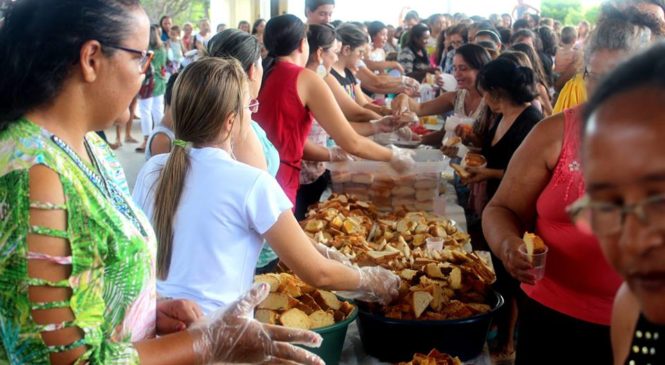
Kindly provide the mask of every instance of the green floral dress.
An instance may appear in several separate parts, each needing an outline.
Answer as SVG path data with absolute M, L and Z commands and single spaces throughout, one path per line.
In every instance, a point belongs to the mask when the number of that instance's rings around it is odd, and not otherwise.
M 108 364 L 139 364 L 138 355 L 131 343 L 155 336 L 156 301 L 155 284 L 155 237 L 147 219 L 132 202 L 121 168 L 104 142 L 94 132 L 86 136 L 88 152 L 96 163 L 94 167 L 83 162 L 60 140 L 35 124 L 24 119 L 16 122 L 0 133 L 0 332 L 2 339 L 0 350 L 0 363 L 23 364 L 49 364 L 49 353 L 64 351 L 85 345 L 89 348 L 77 363 Z M 36 165 L 43 165 L 58 173 L 66 201 L 64 205 L 34 201 L 29 199 L 29 169 Z M 28 234 L 55 237 L 68 240 L 72 254 L 67 257 L 56 257 L 29 251 L 26 239 Z M 29 260 L 43 260 L 62 265 L 71 265 L 72 272 L 68 280 L 53 282 L 28 276 L 27 265 Z M 67 212 L 67 231 L 30 225 L 30 210 L 58 210 Z M 69 301 L 37 303 L 28 299 L 29 286 L 71 288 L 72 295 Z M 31 309 L 71 308 L 75 318 L 72 322 L 45 325 L 38 324 L 31 318 Z M 79 327 L 84 334 L 82 339 L 69 345 L 48 347 L 39 334 L 68 327 Z

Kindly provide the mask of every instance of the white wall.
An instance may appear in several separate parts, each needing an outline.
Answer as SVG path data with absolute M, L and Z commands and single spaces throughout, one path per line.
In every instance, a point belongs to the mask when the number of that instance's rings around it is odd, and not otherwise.
M 421 17 L 425 18 L 434 13 L 452 13 L 462 12 L 468 16 L 477 15 L 486 17 L 493 13 L 510 13 L 517 0 L 337 0 L 333 19 L 339 19 L 345 21 L 369 21 L 378 20 L 388 24 L 395 24 L 402 9 L 406 7 L 417 11 Z M 288 12 L 304 19 L 304 0 L 288 0 Z M 540 7 L 541 0 L 526 0 L 529 4 Z

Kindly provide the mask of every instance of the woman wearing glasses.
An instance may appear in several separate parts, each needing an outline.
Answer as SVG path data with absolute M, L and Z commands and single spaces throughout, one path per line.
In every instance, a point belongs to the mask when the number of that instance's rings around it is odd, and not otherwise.
M 665 159 L 661 158 L 665 153 L 665 147 L 662 142 L 665 135 L 665 124 L 662 117 L 662 107 L 665 97 L 665 46 L 659 45 L 621 66 L 600 86 L 589 102 L 586 112 L 587 117 L 582 142 L 582 159 L 587 195 L 572 208 L 574 220 L 583 229 L 590 230 L 598 237 L 604 254 L 610 264 L 621 276 L 624 282 L 615 299 L 612 318 L 612 341 L 614 353 L 614 364 L 665 364 L 665 246 Z
M 544 120 L 537 125 L 513 156 L 498 191 L 485 210 L 483 216 L 483 231 L 492 250 L 512 276 L 521 281 L 522 297 L 519 306 L 518 334 L 515 364 L 546 364 L 577 363 L 612 363 L 609 329 L 612 301 L 621 280 L 602 257 L 598 243 L 592 235 L 578 230 L 566 214 L 565 208 L 580 197 L 585 192 L 578 152 L 582 108 L 578 107 Z M 599 75 L 605 75 L 642 46 L 644 29 L 629 21 L 627 16 L 606 7 L 588 45 L 586 51 L 587 68 Z M 542 280 L 534 281 L 528 259 L 518 251 L 524 231 L 535 231 L 545 242 L 549 249 L 545 274 Z M 592 95 L 598 83 L 587 82 L 588 92 Z
M 267 295 L 268 288 L 260 285 L 229 307 L 229 311 L 215 314 L 195 327 L 182 331 L 201 315 L 193 303 L 181 300 L 157 300 L 155 292 L 155 238 L 150 224 L 128 195 L 126 182 L 111 151 L 92 131 L 106 129 L 122 115 L 127 119 L 129 103 L 140 88 L 148 58 L 149 20 L 137 0 L 22 0 L 12 4 L 0 33 L 0 67 L 5 73 L 0 80 L 0 87 L 6 97 L 0 98 L 0 233 L 0 328 L 2 339 L 0 362 L 14 364 L 120 363 L 125 364 L 189 364 L 217 362 L 265 362 L 283 359 L 319 365 L 319 359 L 287 343 L 293 341 L 315 344 L 321 340 L 313 333 L 264 326 L 251 319 L 253 307 Z M 25 33 L 26 24 L 34 25 L 35 32 Z
M 141 129 L 144 139 L 143 143 L 135 149 L 138 152 L 144 152 L 146 147 L 147 141 L 152 131 L 153 127 L 161 122 L 164 115 L 164 95 L 167 81 L 165 68 L 167 60 L 167 53 L 163 43 L 159 35 L 160 31 L 159 27 L 152 25 L 150 29 L 150 42 L 149 47 L 151 55 L 151 61 L 147 70 L 147 74 L 139 94 L 139 101 Z

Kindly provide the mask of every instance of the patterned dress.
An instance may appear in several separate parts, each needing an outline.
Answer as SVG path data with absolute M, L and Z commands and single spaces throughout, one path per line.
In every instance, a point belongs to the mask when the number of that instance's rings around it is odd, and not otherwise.
M 49 353 L 66 351 L 86 344 L 88 349 L 76 363 L 113 364 L 138 364 L 139 358 L 132 342 L 154 337 L 156 301 L 155 284 L 155 237 L 149 222 L 131 200 L 123 173 L 116 159 L 102 140 L 93 133 L 86 135 L 89 152 L 97 168 L 83 162 L 60 140 L 35 124 L 24 119 L 16 122 L 0 133 L 0 332 L 2 339 L 0 350 L 0 363 L 23 364 L 49 364 Z M 29 169 L 36 165 L 43 165 L 58 173 L 66 201 L 63 205 L 29 200 Z M 56 257 L 29 251 L 26 239 L 29 234 L 67 239 L 71 248 L 71 257 Z M 72 265 L 69 280 L 55 282 L 29 277 L 27 270 L 28 260 L 44 260 L 63 265 Z M 57 210 L 67 212 L 67 229 L 63 231 L 41 226 L 30 226 L 30 210 Z M 63 302 L 33 303 L 28 296 L 29 286 L 45 286 L 71 289 L 71 298 Z M 79 327 L 84 334 L 81 340 L 62 346 L 46 346 L 39 334 L 68 327 Z M 74 315 L 73 321 L 56 324 L 41 325 L 32 320 L 31 309 L 70 308 Z

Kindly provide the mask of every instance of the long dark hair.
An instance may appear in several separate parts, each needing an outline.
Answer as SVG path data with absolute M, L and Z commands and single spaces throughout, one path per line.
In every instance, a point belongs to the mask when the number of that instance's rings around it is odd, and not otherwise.
M 90 40 L 97 40 L 103 45 L 120 45 L 131 32 L 133 17 L 129 15 L 130 10 L 140 7 L 138 0 L 22 0 L 12 3 L 4 21 L 4 25 L 0 27 L 0 69 L 2 73 L 0 80 L 0 89 L 2 93 L 0 100 L 0 130 L 32 109 L 50 102 L 56 97 L 72 69 L 79 61 L 81 46 Z M 102 47 L 103 52 L 109 56 L 118 51 L 109 47 Z
M 243 31 L 236 29 L 227 29 L 212 37 L 208 44 L 208 55 L 212 57 L 225 58 L 234 58 L 239 61 L 241 65 L 246 72 L 250 69 L 251 65 L 256 64 L 260 60 L 261 52 L 261 47 L 257 38 Z
M 252 35 L 256 35 L 258 31 L 258 26 L 263 22 L 265 22 L 265 19 L 259 18 L 254 23 L 252 27 L 251 33 Z
M 349 46 L 352 50 L 365 45 L 369 42 L 366 34 L 359 26 L 352 23 L 344 23 L 337 28 L 337 33 L 342 42 L 342 46 Z
M 527 67 L 523 67 L 509 59 L 503 58 L 490 62 L 481 69 L 476 80 L 476 84 L 478 89 L 500 97 L 509 99 L 516 104 L 522 104 L 533 101 L 537 97 L 538 93 L 536 88 L 534 74 L 532 70 Z
M 268 52 L 268 56 L 264 59 L 263 64 L 264 70 L 263 83 L 264 85 L 271 72 L 277 57 L 288 56 L 299 47 L 301 42 L 307 35 L 307 26 L 296 16 L 289 14 L 285 14 L 270 19 L 266 25 L 264 33 L 264 45 Z
M 333 46 L 334 42 L 337 38 L 337 33 L 335 29 L 331 26 L 327 24 L 322 25 L 315 24 L 308 26 L 308 34 L 307 36 L 310 49 L 310 56 L 315 53 L 320 48 L 327 50 Z
M 413 27 L 409 32 L 407 45 L 414 51 L 421 50 L 425 50 L 419 47 L 415 44 L 416 40 L 423 36 L 426 32 L 430 31 L 429 27 L 422 23 L 420 23 Z
M 468 65 L 474 70 L 480 71 L 485 65 L 492 61 L 491 57 L 487 50 L 481 46 L 476 44 L 467 44 L 462 46 L 457 49 L 455 55 L 461 56 Z
M 536 74 L 537 81 L 547 88 L 550 86 L 549 79 L 546 73 L 542 62 L 539 56 L 534 48 L 527 44 L 520 43 L 512 46 L 512 50 L 519 51 L 525 53 L 529 58 L 531 62 L 533 70 Z

